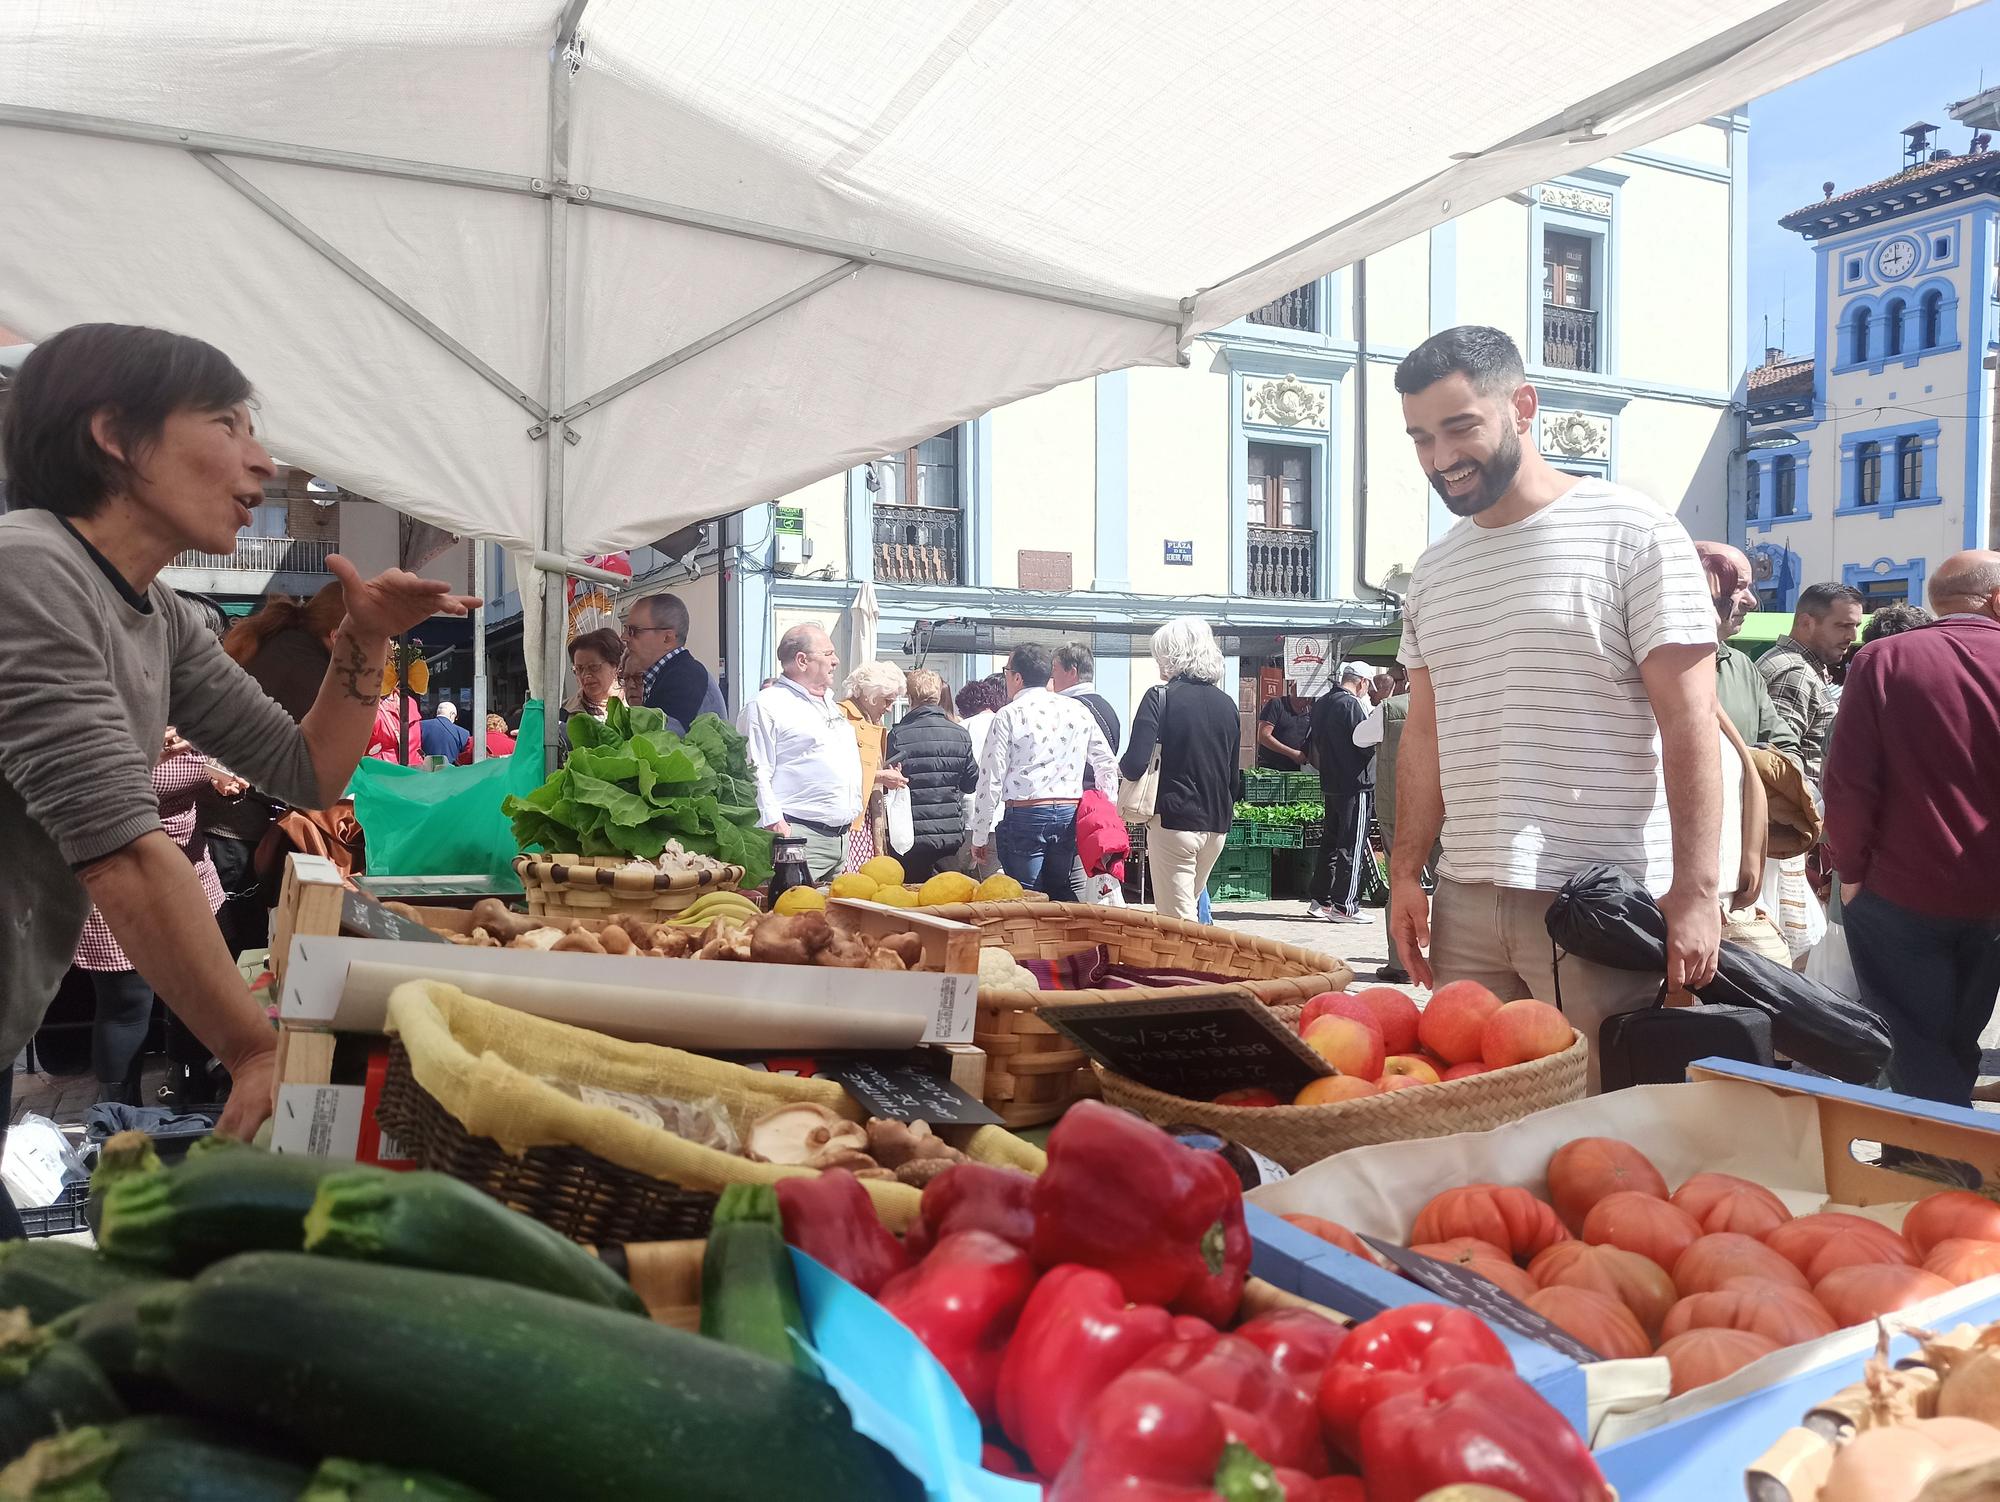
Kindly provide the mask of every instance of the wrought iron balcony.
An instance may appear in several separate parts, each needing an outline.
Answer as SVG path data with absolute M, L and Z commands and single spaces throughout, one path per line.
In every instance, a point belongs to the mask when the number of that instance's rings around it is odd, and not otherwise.
M 873 508 L 874 570 L 876 580 L 900 583 L 958 584 L 961 580 L 961 513 L 956 509 L 876 504 Z
M 1292 291 L 1250 313 L 1247 317 L 1248 323 L 1307 332 L 1318 332 L 1318 304 L 1319 282 L 1311 282 Z
M 1316 532 L 1310 529 L 1286 528 L 1251 525 L 1248 529 L 1247 552 L 1248 591 L 1251 596 L 1291 599 L 1316 599 Z
M 1599 370 L 1598 333 L 1598 312 L 1592 309 L 1562 307 L 1544 304 L 1543 363 L 1551 368 L 1587 371 Z
M 338 548 L 336 542 L 324 540 L 303 540 L 286 537 L 239 537 L 235 551 L 227 555 L 193 551 L 184 552 L 174 559 L 173 567 L 238 572 L 273 572 L 319 574 L 328 573 L 327 557 Z

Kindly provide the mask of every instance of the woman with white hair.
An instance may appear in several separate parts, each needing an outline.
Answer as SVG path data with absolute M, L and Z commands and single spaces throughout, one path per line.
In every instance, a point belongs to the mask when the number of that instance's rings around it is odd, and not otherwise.
M 1194 616 L 1167 621 L 1151 638 L 1151 651 L 1164 682 L 1147 691 L 1137 711 L 1119 772 L 1128 781 L 1142 777 L 1157 747 L 1159 754 L 1158 792 L 1146 842 L 1149 869 L 1158 913 L 1196 921 L 1201 893 L 1223 848 L 1241 786 L 1240 723 L 1235 702 L 1217 686 L 1225 668 L 1222 654 L 1207 623 Z
M 853 728 L 860 754 L 862 781 L 862 811 L 848 835 L 848 853 L 844 869 L 851 871 L 881 851 L 877 844 L 878 789 L 907 787 L 907 782 L 899 769 L 883 765 L 887 731 L 882 723 L 888 711 L 905 692 L 905 674 L 895 663 L 879 661 L 858 666 L 848 677 L 839 707 Z

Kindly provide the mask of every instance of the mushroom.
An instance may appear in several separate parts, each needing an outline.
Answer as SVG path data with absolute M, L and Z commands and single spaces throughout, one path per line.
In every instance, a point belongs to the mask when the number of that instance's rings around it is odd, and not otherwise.
M 606 923 L 597 936 L 603 952 L 610 954 L 630 954 L 635 952 L 636 947 L 632 938 L 625 928 L 616 923 Z
M 504 946 L 513 940 L 543 925 L 543 920 L 515 912 L 499 899 L 488 897 L 476 902 L 470 914 L 474 928 L 483 928 Z
M 885 1118 L 871 1118 L 866 1127 L 868 1150 L 883 1167 L 899 1170 L 907 1164 L 918 1161 L 935 1159 L 946 1163 L 962 1161 L 964 1154 L 937 1136 L 926 1121 L 907 1122 Z
M 749 1127 L 745 1154 L 753 1160 L 779 1164 L 806 1165 L 829 1148 L 840 1146 L 866 1153 L 869 1135 L 860 1124 L 846 1120 L 821 1105 L 801 1102 L 781 1107 L 762 1116 Z
M 548 950 L 556 948 L 565 937 L 564 930 L 554 927 L 542 926 L 533 928 L 513 938 L 507 946 L 534 949 Z
M 602 954 L 606 952 L 605 947 L 596 934 L 579 925 L 547 947 L 554 951 L 582 952 Z
M 897 1181 L 920 1189 L 925 1187 L 936 1177 L 956 1165 L 953 1159 L 939 1157 L 922 1157 L 911 1160 L 895 1170 L 893 1176 Z

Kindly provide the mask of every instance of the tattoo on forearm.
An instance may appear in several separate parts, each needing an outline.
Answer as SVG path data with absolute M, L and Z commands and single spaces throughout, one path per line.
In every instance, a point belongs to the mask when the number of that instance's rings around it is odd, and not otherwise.
M 378 699 L 380 668 L 371 669 L 366 651 L 360 642 L 344 632 L 336 639 L 332 671 L 345 696 L 358 703 L 373 705 Z

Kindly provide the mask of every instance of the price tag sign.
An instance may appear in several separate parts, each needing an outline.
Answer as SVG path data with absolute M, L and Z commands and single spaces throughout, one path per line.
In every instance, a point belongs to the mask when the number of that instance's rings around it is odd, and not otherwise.
M 1003 1118 L 947 1078 L 904 1063 L 875 1060 L 843 1058 L 835 1062 L 820 1062 L 818 1076 L 837 1080 L 871 1115 L 900 1121 L 921 1121 L 934 1125 L 999 1125 Z
M 373 897 L 348 887 L 342 893 L 341 934 L 352 937 L 417 942 L 444 943 L 448 941 L 421 923 L 403 917 L 391 911 Z
M 1414 1281 L 1484 1319 L 1550 1347 L 1582 1364 L 1606 1359 L 1553 1324 L 1485 1278 L 1463 1266 L 1434 1259 L 1363 1233 L 1361 1239 Z
M 1104 1067 L 1166 1093 L 1203 1101 L 1238 1088 L 1266 1087 L 1287 1101 L 1313 1079 L 1333 1073 L 1332 1067 L 1248 991 L 1233 989 L 1142 1001 L 1044 1005 L 1035 1014 L 1059 1030 Z

